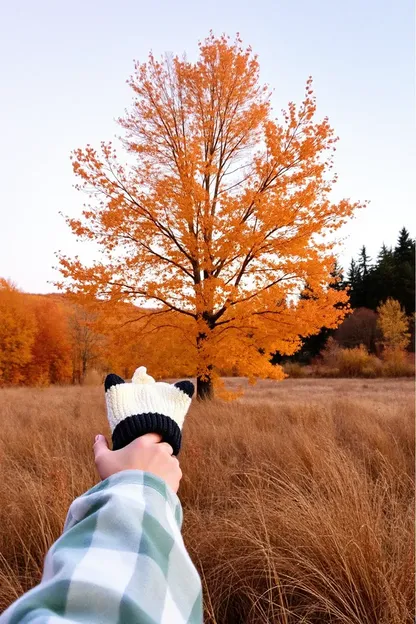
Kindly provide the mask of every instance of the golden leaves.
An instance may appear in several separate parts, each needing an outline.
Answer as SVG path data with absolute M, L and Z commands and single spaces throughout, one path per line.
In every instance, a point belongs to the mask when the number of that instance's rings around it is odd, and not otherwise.
M 129 82 L 133 95 L 132 108 L 119 122 L 125 133 L 123 145 L 126 164 L 120 163 L 112 143 L 102 143 L 100 153 L 88 146 L 73 153 L 73 168 L 93 203 L 84 210 L 82 220 L 68 220 L 74 234 L 97 241 L 106 259 L 90 268 L 82 267 L 79 261 L 61 260 L 63 275 L 72 277 L 81 292 L 134 302 L 149 301 L 193 321 L 193 340 L 199 372 L 245 360 L 245 370 L 269 375 L 278 373 L 267 362 L 271 349 L 292 350 L 299 347 L 301 337 L 319 330 L 319 323 L 337 324 L 341 313 L 333 307 L 343 296 L 330 294 L 329 259 L 333 243 L 326 235 L 335 232 L 361 204 L 343 200 L 334 204 L 329 197 L 336 177 L 331 173 L 334 147 L 337 140 L 327 118 L 316 120 L 316 105 L 311 78 L 307 80 L 303 101 L 298 105 L 290 102 L 280 121 L 272 117 L 269 89 L 260 83 L 258 58 L 237 37 L 233 43 L 228 36 L 215 37 L 212 33 L 199 46 L 199 59 L 194 63 L 178 56 L 157 60 L 151 53 L 146 63 L 137 63 Z M 316 295 L 313 301 L 295 304 L 305 283 L 312 284 Z M 201 318 L 209 330 L 201 332 Z
M 400 302 L 389 297 L 377 310 L 379 316 L 377 323 L 382 335 L 383 343 L 385 348 L 403 350 L 408 346 L 410 338 L 409 327 L 409 321 L 401 307 Z
M 71 381 L 70 371 L 71 362 L 65 310 L 58 302 L 47 296 L 28 295 L 21 292 L 4 280 L 0 280 L 0 385 L 14 385 L 18 384 L 35 385 Z

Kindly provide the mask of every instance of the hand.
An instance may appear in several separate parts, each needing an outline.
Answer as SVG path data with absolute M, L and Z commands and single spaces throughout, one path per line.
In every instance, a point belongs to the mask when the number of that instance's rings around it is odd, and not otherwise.
M 174 456 L 172 447 L 168 444 L 161 441 L 161 435 L 154 433 L 149 433 L 138 438 L 120 450 L 110 451 L 105 437 L 97 434 L 94 445 L 94 453 L 97 470 L 102 480 L 118 472 L 126 470 L 139 470 L 152 473 L 165 481 L 176 494 L 182 475 L 178 459 Z

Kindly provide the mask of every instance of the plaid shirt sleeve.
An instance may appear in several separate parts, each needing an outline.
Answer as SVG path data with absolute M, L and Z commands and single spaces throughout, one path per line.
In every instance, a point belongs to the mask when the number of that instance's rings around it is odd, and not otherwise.
M 67 623 L 110 624 L 202 624 L 202 594 L 199 576 L 185 548 L 180 531 L 182 523 L 182 509 L 178 498 L 162 480 L 149 473 L 132 470 L 116 474 L 97 485 L 72 503 L 65 524 L 63 533 L 47 554 L 41 583 L 21 597 L 0 616 L 0 624 L 62 624 Z

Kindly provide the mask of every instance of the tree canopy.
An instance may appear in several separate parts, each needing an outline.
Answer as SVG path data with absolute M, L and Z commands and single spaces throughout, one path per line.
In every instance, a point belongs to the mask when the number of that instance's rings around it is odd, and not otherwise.
M 291 101 L 279 121 L 272 114 L 269 88 L 260 84 L 258 59 L 238 38 L 233 42 L 224 36 L 218 38 L 211 34 L 199 47 L 199 59 L 194 63 L 178 56 L 158 60 L 150 53 L 147 63 L 137 63 L 129 82 L 133 95 L 132 107 L 119 122 L 124 132 L 122 159 L 111 142 L 75 150 L 72 163 L 81 188 L 92 198 L 80 219 L 68 218 L 68 223 L 76 237 L 96 241 L 103 255 L 90 267 L 77 258 L 59 257 L 64 286 L 93 298 L 152 305 L 159 321 L 186 333 L 193 349 L 199 397 L 211 396 L 217 369 L 226 364 L 251 377 L 260 376 L 283 378 L 282 370 L 269 362 L 274 352 L 290 354 L 299 349 L 301 338 L 318 332 L 322 326 L 336 327 L 345 313 L 342 305 L 348 298 L 343 290 L 329 288 L 332 279 L 334 232 L 346 222 L 360 204 L 345 199 L 334 203 L 329 197 L 337 176 L 331 171 L 336 138 L 327 118 L 317 119 L 311 78 L 307 81 L 304 99 L 298 106 Z M 307 284 L 311 297 L 298 297 Z

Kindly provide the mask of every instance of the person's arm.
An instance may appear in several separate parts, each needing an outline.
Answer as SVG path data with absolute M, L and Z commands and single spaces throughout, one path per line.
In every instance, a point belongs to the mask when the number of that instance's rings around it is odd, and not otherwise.
M 174 460 L 166 450 L 168 445 L 152 443 L 151 437 L 147 435 L 147 442 L 143 437 L 119 452 L 109 451 L 102 437 L 95 445 L 97 467 L 104 480 L 72 503 L 62 535 L 48 552 L 41 583 L 17 600 L 0 618 L 0 624 L 57 624 L 61 623 L 116 624 L 200 624 L 202 620 L 202 600 L 200 579 L 185 548 L 180 531 L 182 520 L 182 508 L 177 496 L 165 480 L 154 475 L 172 474 L 178 485 L 180 478 L 174 475 Z M 151 472 L 135 469 L 119 470 L 129 466 L 134 456 L 151 468 Z M 105 478 L 106 470 L 112 474 Z

